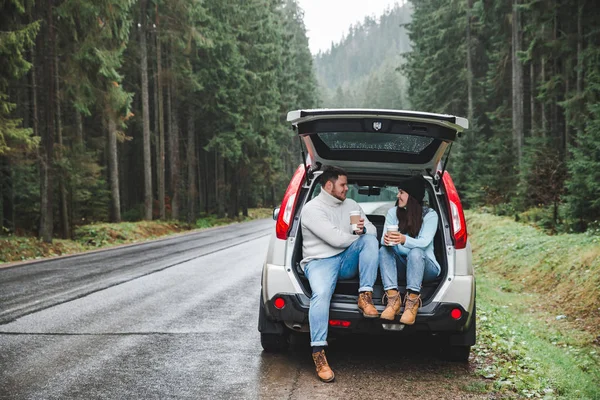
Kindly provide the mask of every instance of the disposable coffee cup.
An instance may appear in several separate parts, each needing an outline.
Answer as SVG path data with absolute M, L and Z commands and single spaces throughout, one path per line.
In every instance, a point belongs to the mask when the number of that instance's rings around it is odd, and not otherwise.
M 351 230 L 354 232 L 358 229 L 357 225 L 360 221 L 361 216 L 361 212 L 359 211 L 352 211 L 349 213 L 350 215 Z
M 386 226 L 386 230 L 388 233 L 393 232 L 398 232 L 398 226 L 396 225 L 389 225 L 391 226 Z M 392 245 L 394 244 L 389 244 Z

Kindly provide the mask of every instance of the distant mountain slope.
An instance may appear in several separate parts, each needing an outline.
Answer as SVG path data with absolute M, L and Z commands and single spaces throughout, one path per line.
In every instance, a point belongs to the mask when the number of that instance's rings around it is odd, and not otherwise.
M 315 58 L 314 65 L 321 92 L 322 105 L 328 107 L 368 106 L 373 107 L 399 108 L 406 103 L 405 80 L 395 69 L 402 63 L 401 54 L 410 51 L 410 43 L 404 25 L 410 22 L 412 6 L 409 2 L 402 6 L 396 6 L 388 10 L 378 19 L 368 17 L 362 22 L 350 27 L 348 35 L 325 52 L 320 52 Z

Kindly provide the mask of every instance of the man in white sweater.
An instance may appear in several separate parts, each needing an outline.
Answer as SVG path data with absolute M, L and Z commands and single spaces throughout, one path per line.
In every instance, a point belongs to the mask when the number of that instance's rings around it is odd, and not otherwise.
M 378 268 L 378 245 L 376 228 L 366 217 L 365 213 L 354 200 L 346 198 L 348 188 L 347 173 L 340 168 L 329 166 L 324 168 L 320 180 L 322 189 L 320 194 L 304 206 L 301 216 L 301 224 L 303 240 L 303 257 L 301 265 L 309 281 L 312 292 L 309 311 L 309 320 L 313 357 L 319 378 L 325 382 L 332 382 L 335 376 L 326 359 L 324 349 L 327 344 L 327 339 L 330 303 L 338 279 L 349 279 L 358 276 L 360 280 L 359 289 L 358 306 L 364 317 L 376 319 L 379 315 L 372 302 L 372 294 Z M 352 230 L 350 219 L 350 211 L 360 211 L 361 218 L 356 230 Z

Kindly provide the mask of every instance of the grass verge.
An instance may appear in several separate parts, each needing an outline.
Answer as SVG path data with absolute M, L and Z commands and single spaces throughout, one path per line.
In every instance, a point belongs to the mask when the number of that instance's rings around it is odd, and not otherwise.
M 507 218 L 470 212 L 467 216 L 477 278 L 478 296 L 478 344 L 473 348 L 479 373 L 492 382 L 491 389 L 504 397 L 600 399 L 600 369 L 598 320 L 600 316 L 599 286 L 600 268 L 600 238 L 583 234 L 549 236 L 530 226 L 517 223 Z
M 195 224 L 189 224 L 178 221 L 148 221 L 113 223 L 98 223 L 81 226 L 74 231 L 72 240 L 55 239 L 52 243 L 46 243 L 34 237 L 22 237 L 12 236 L 0 237 L 0 264 L 5 263 L 50 257 L 76 253 L 123 244 L 141 242 L 172 234 L 241 222 L 255 219 L 272 218 L 272 209 L 259 208 L 261 209 L 249 209 L 249 217 L 229 218 L 219 218 L 209 215 L 198 219 Z

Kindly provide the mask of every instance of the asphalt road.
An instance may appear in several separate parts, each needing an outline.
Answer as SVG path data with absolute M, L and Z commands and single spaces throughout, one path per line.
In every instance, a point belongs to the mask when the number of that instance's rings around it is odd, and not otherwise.
M 482 382 L 472 374 L 473 367 L 439 361 L 434 350 L 427 350 L 427 343 L 415 347 L 415 339 L 357 338 L 333 341 L 327 354 L 336 374 L 336 383 L 324 384 L 317 380 L 307 344 L 302 337 L 288 353 L 275 355 L 262 352 L 257 325 L 260 273 L 273 221 L 263 220 L 214 229 L 145 244 L 8 268 L 0 270 L 0 398 L 21 399 L 274 399 L 382 398 L 487 398 L 476 390 Z

